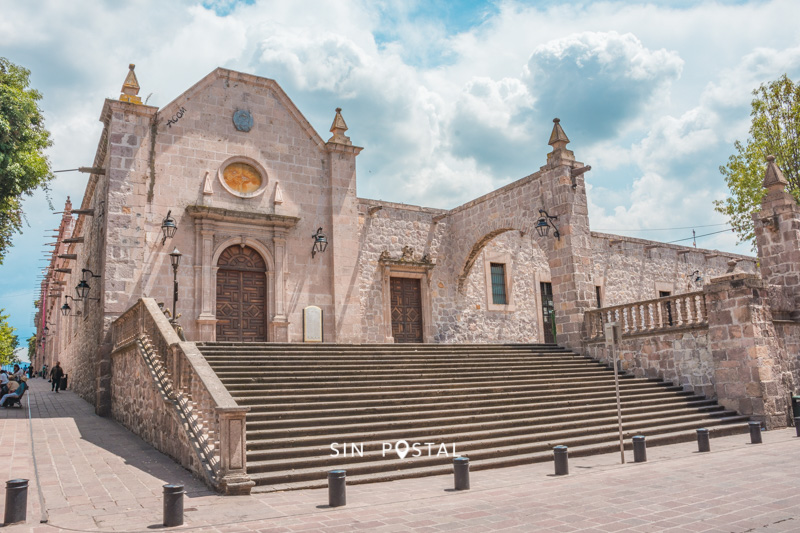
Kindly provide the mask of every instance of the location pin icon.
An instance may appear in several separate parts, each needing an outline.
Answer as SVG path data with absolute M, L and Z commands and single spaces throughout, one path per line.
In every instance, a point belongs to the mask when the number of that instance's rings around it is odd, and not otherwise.
M 400 459 L 404 459 L 408 452 L 410 448 L 408 442 L 404 440 L 399 440 L 395 446 L 396 452 L 400 458 Z

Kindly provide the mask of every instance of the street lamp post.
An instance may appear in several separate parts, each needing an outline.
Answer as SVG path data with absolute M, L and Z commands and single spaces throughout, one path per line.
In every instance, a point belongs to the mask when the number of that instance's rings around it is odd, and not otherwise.
M 177 324 L 177 315 L 176 308 L 178 297 L 178 289 L 177 272 L 180 261 L 182 255 L 176 246 L 173 251 L 169 254 L 171 263 L 173 268 L 173 295 L 172 318 L 173 324 Z

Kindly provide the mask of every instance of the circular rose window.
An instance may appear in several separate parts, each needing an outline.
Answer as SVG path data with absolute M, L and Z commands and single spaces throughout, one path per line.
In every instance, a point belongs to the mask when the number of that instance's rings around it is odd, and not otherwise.
M 225 165 L 220 173 L 220 180 L 225 188 L 234 195 L 242 197 L 252 197 L 262 193 L 266 186 L 266 181 L 262 173 L 250 164 L 238 161 Z

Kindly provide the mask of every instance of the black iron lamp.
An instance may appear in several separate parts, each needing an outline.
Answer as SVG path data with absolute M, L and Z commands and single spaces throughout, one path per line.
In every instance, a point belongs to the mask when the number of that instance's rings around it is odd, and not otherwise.
M 89 293 L 91 287 L 90 286 L 85 279 L 82 279 L 76 287 L 76 293 L 78 297 L 77 300 L 82 300 L 86 299 Z
M 178 297 L 178 289 L 177 272 L 180 261 L 182 255 L 176 246 L 173 251 L 169 254 L 171 263 L 173 270 L 173 296 L 172 319 L 173 324 L 177 321 L 177 315 L 176 308 Z
M 689 276 L 691 280 L 695 283 L 700 283 L 704 280 L 703 279 L 702 275 L 699 270 L 694 270 Z
M 322 232 L 322 226 L 311 236 L 314 240 L 311 253 L 313 258 L 317 253 L 321 253 L 325 251 L 327 247 L 328 243 L 326 235 Z
M 72 299 L 73 301 L 77 300 L 69 295 L 65 295 L 65 302 L 61 307 L 61 314 L 64 316 L 68 316 L 71 312 L 71 307 L 66 300 L 67 298 Z
M 178 229 L 175 220 L 171 216 L 171 210 L 169 210 L 166 216 L 162 221 L 161 229 L 163 234 L 162 246 L 168 238 L 172 238 Z
M 552 226 L 554 230 L 553 236 L 559 240 L 560 240 L 560 234 L 554 222 L 551 222 L 559 218 L 556 216 L 551 216 L 543 209 L 539 209 L 540 217 L 535 226 L 537 232 L 540 237 L 545 237 L 548 235 L 549 229 Z

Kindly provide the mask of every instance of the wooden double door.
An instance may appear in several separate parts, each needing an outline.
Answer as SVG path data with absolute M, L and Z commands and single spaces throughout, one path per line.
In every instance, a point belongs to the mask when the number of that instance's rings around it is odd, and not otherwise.
M 267 298 L 266 265 L 260 254 L 251 247 L 232 246 L 224 251 L 219 258 L 216 285 L 216 341 L 253 342 L 267 342 Z
M 396 277 L 390 277 L 392 335 L 396 343 L 423 343 L 422 299 L 420 279 Z

